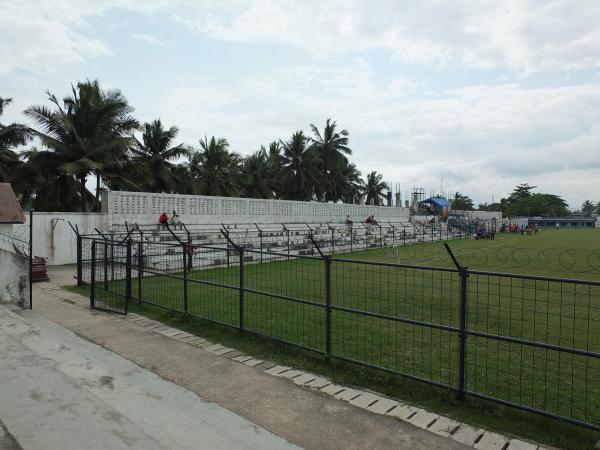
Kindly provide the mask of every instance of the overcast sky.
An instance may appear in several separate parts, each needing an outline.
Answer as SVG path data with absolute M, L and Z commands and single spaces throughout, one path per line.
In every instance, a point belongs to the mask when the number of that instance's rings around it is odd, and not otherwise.
M 68 95 L 71 82 L 97 78 L 104 88 L 119 88 L 135 108 L 137 118 L 144 121 L 160 117 L 166 124 L 180 127 L 179 141 L 195 146 L 204 134 L 226 137 L 235 151 L 246 155 L 277 138 L 285 138 L 314 122 L 320 129 L 329 116 L 350 131 L 352 159 L 364 173 L 377 169 L 387 180 L 400 184 L 403 193 L 415 186 L 465 192 L 478 202 L 497 200 L 521 182 L 538 185 L 541 192 L 561 194 L 576 209 L 584 199 L 600 201 L 600 2 L 593 0 L 436 1 L 272 0 L 178 0 L 0 0 L 0 96 L 15 98 L 1 121 L 25 121 L 21 111 L 31 104 L 46 104 L 46 89 L 60 97 Z

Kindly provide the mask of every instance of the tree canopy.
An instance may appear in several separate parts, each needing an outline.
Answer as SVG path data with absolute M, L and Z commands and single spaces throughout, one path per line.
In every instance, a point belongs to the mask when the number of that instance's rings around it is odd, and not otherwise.
M 451 198 L 452 209 L 459 210 L 474 210 L 474 202 L 470 197 L 459 192 L 455 192 L 452 199 Z

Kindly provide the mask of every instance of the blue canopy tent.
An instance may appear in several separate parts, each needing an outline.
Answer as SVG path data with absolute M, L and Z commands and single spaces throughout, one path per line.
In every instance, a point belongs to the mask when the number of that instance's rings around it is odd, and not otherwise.
M 420 203 L 425 204 L 430 204 L 434 206 L 434 208 L 443 210 L 445 208 L 451 209 L 451 202 L 444 198 L 432 197 L 427 199 L 420 202 Z

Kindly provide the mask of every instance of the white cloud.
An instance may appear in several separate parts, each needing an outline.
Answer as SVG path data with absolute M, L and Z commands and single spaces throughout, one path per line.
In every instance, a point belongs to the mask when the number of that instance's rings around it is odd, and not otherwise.
M 481 68 L 507 68 L 526 73 L 546 70 L 567 71 L 600 66 L 600 4 L 583 0 L 538 2 L 534 0 L 509 0 L 493 2 L 481 2 L 473 0 L 405 2 L 379 0 L 376 4 L 363 0 L 293 1 L 256 0 L 252 1 L 223 1 L 220 9 L 201 16 L 188 15 L 182 21 L 213 39 L 247 42 L 278 42 L 292 44 L 317 57 L 368 49 L 386 49 L 402 62 L 439 66 L 461 66 Z
M 401 86 L 410 85 L 409 95 L 403 88 L 399 93 L 395 82 L 377 84 L 372 69 L 358 58 L 341 69 L 330 66 L 300 66 L 240 79 L 228 84 L 204 78 L 173 89 L 167 97 L 164 117 L 180 126 L 183 140 L 196 143 L 200 135 L 211 134 L 227 137 L 235 150 L 246 154 L 276 138 L 285 138 L 298 128 L 308 131 L 308 123 L 314 123 L 321 127 L 327 117 L 332 117 L 351 132 L 351 143 L 354 150 L 353 159 L 363 171 L 378 170 L 389 180 L 397 180 L 412 185 L 439 186 L 442 176 L 448 189 L 469 191 L 478 200 L 488 199 L 498 189 L 507 189 L 521 181 L 537 182 L 547 190 L 571 195 L 572 201 L 579 202 L 585 190 L 592 190 L 600 170 L 600 127 L 597 119 L 600 108 L 600 83 L 567 87 L 525 88 L 515 84 L 470 86 L 436 93 L 427 97 L 420 95 L 409 78 L 399 76 Z M 595 175 L 582 180 L 577 190 L 564 178 L 583 170 Z
M 166 43 L 155 37 L 151 35 L 142 33 L 135 33 L 130 36 L 135 40 L 149 44 L 155 46 L 166 46 Z
M 150 92 L 134 92 L 140 103 L 133 105 L 150 117 L 160 116 L 166 123 L 179 125 L 183 141 L 194 144 L 204 133 L 228 137 L 236 150 L 247 153 L 275 138 L 283 138 L 313 122 L 320 126 L 330 116 L 350 130 L 355 161 L 364 172 L 375 169 L 384 173 L 386 179 L 403 182 L 403 190 L 416 186 L 439 186 L 441 177 L 446 188 L 466 191 L 479 200 L 490 200 L 492 192 L 507 191 L 517 182 L 528 181 L 546 191 L 561 192 L 576 205 L 595 191 L 600 169 L 600 130 L 597 122 L 600 115 L 600 3 L 583 0 L 513 0 L 477 2 L 468 0 L 411 2 L 351 0 L 255 0 L 143 0 L 54 0 L 2 0 L 0 55 L 0 79 L 16 102 L 4 118 L 19 120 L 12 113 L 31 103 L 40 103 L 49 79 L 65 88 L 79 76 L 99 77 L 103 84 L 119 87 L 123 77 L 129 76 L 126 68 L 119 74 L 107 70 L 101 57 L 111 56 L 111 66 L 130 63 L 119 59 L 119 49 L 108 48 L 109 13 L 117 9 L 158 28 L 154 34 L 130 32 L 132 38 L 155 46 L 163 43 L 156 35 L 172 37 L 159 28 L 168 22 L 188 26 L 187 39 L 197 39 L 213 50 L 232 42 L 277 44 L 300 49 L 305 56 L 295 63 L 271 64 L 265 72 L 222 75 L 222 65 L 211 62 L 197 71 L 177 74 L 184 79 L 173 86 L 164 84 L 175 76 L 159 63 L 149 74 L 143 89 L 156 82 L 155 99 L 145 99 Z M 441 89 L 440 67 L 460 72 L 463 87 Z M 368 64 L 375 49 L 387 67 Z M 492 69 L 489 82 L 481 82 L 482 69 Z M 428 79 L 416 79 L 414 73 L 428 72 Z M 163 49 L 155 48 L 157 58 Z

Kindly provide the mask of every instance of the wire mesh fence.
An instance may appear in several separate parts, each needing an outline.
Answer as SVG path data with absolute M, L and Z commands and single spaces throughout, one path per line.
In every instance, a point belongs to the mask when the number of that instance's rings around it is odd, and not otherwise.
M 446 267 L 365 261 L 327 254 L 311 236 L 316 255 L 288 253 L 287 246 L 268 250 L 267 235 L 262 236 L 262 247 L 242 246 L 233 239 L 238 236 L 229 230 L 216 245 L 199 245 L 192 242 L 133 240 L 116 244 L 111 240 L 93 241 L 94 254 L 91 263 L 92 290 L 98 303 L 99 289 L 103 289 L 105 309 L 123 310 L 121 299 L 136 301 L 187 314 L 295 345 L 329 356 L 376 368 L 449 389 L 460 396 L 478 397 L 598 430 L 600 426 L 600 282 L 473 270 L 458 265 Z

